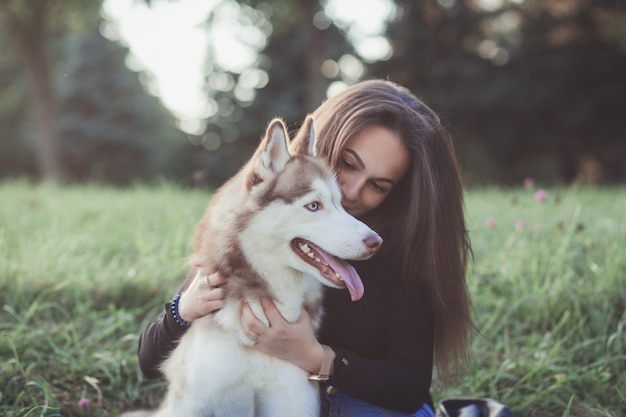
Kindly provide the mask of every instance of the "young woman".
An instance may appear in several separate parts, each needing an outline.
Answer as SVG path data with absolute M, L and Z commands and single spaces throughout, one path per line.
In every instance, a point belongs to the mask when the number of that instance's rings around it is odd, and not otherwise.
M 327 290 L 324 302 L 325 316 L 317 338 L 304 311 L 297 323 L 287 323 L 270 300 L 262 300 L 270 327 L 258 320 L 247 305 L 242 310 L 242 321 L 249 337 L 257 341 L 254 348 L 292 362 L 315 375 L 330 361 L 330 377 L 321 384 L 322 416 L 434 416 L 430 390 L 434 363 L 441 379 L 447 380 L 455 366 L 466 361 L 471 327 L 470 304 L 465 277 L 470 246 L 463 213 L 463 193 L 458 165 L 451 140 L 436 114 L 406 89 L 389 81 L 374 80 L 358 83 L 326 101 L 313 113 L 317 137 L 317 151 L 336 170 L 343 197 L 342 204 L 347 211 L 377 231 L 384 239 L 383 247 L 371 260 L 353 263 L 365 284 L 365 296 L 353 303 L 345 291 Z M 160 377 L 159 365 L 175 347 L 185 330 L 172 316 L 169 303 L 164 313 L 142 333 L 139 345 L 139 364 L 146 377 Z M 206 277 L 190 278 L 179 301 L 179 316 L 189 323 L 222 307 L 223 290 L 219 287 L 228 278 L 213 274 Z

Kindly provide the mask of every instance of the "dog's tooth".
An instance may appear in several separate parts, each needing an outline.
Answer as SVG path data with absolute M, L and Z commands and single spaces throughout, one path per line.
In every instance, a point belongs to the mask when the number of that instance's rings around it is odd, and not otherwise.
M 315 260 L 318 264 L 319 263 L 321 262 L 321 259 L 316 257 Z
M 338 273 L 335 273 L 335 277 L 341 281 L 343 281 L 343 280 L 342 276 Z
M 309 253 L 311 250 L 306 243 L 301 243 L 300 245 L 300 249 L 305 253 Z
M 314 258 L 315 256 L 312 252 L 308 252 L 307 254 L 310 258 Z

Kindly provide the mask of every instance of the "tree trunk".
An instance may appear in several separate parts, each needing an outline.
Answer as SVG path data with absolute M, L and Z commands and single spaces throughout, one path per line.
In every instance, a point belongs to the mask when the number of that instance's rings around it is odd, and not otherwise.
M 50 72 L 43 48 L 39 48 L 28 51 L 24 51 L 25 55 L 24 63 L 30 78 L 31 94 L 31 104 L 35 126 L 35 146 L 37 159 L 40 172 L 43 181 L 57 183 L 62 181 L 64 176 L 61 161 L 58 141 L 57 114 L 56 102 L 51 80 Z
M 325 32 L 314 26 L 314 16 L 320 7 L 320 0 L 308 0 L 301 3 L 304 22 L 304 27 L 309 36 L 308 42 L 305 49 L 306 74 L 306 78 L 308 94 L 306 106 L 306 110 L 310 112 L 316 109 L 326 97 L 326 82 L 321 71 L 324 56 L 325 40 Z
M 41 178 L 44 182 L 61 183 L 64 177 L 58 142 L 57 115 L 56 101 L 46 51 L 46 0 L 33 1 L 28 11 L 20 13 L 11 9 L 10 2 L 0 2 L 4 12 L 8 29 L 8 33 L 29 79 L 31 108 L 34 122 L 35 151 Z

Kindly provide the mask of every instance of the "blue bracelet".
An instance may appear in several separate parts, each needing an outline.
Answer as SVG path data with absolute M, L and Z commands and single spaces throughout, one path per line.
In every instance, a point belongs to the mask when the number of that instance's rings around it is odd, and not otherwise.
M 181 318 L 179 312 L 179 304 L 182 293 L 178 293 L 176 297 L 174 299 L 171 304 L 171 312 L 172 316 L 179 325 L 183 327 L 187 328 L 191 326 L 191 323 L 188 322 Z

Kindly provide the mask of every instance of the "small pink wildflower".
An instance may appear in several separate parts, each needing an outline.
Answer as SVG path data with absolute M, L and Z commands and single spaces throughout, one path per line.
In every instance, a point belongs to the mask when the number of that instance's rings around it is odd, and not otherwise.
M 534 183 L 533 179 L 529 177 L 528 177 L 523 180 L 523 185 L 525 188 L 529 188 L 533 187 Z
M 526 228 L 527 224 L 525 220 L 523 219 L 519 219 L 515 224 L 515 229 L 519 231 L 523 230 Z
M 90 401 L 89 400 L 85 398 L 81 398 L 78 402 L 78 406 L 81 410 L 86 408 L 89 407 L 90 403 Z
M 491 218 L 487 218 L 485 222 L 485 226 L 490 229 L 494 228 L 496 226 L 496 222 L 495 219 Z
M 536 201 L 542 203 L 545 201 L 546 201 L 548 194 L 545 190 L 541 189 L 536 192 L 534 197 Z

